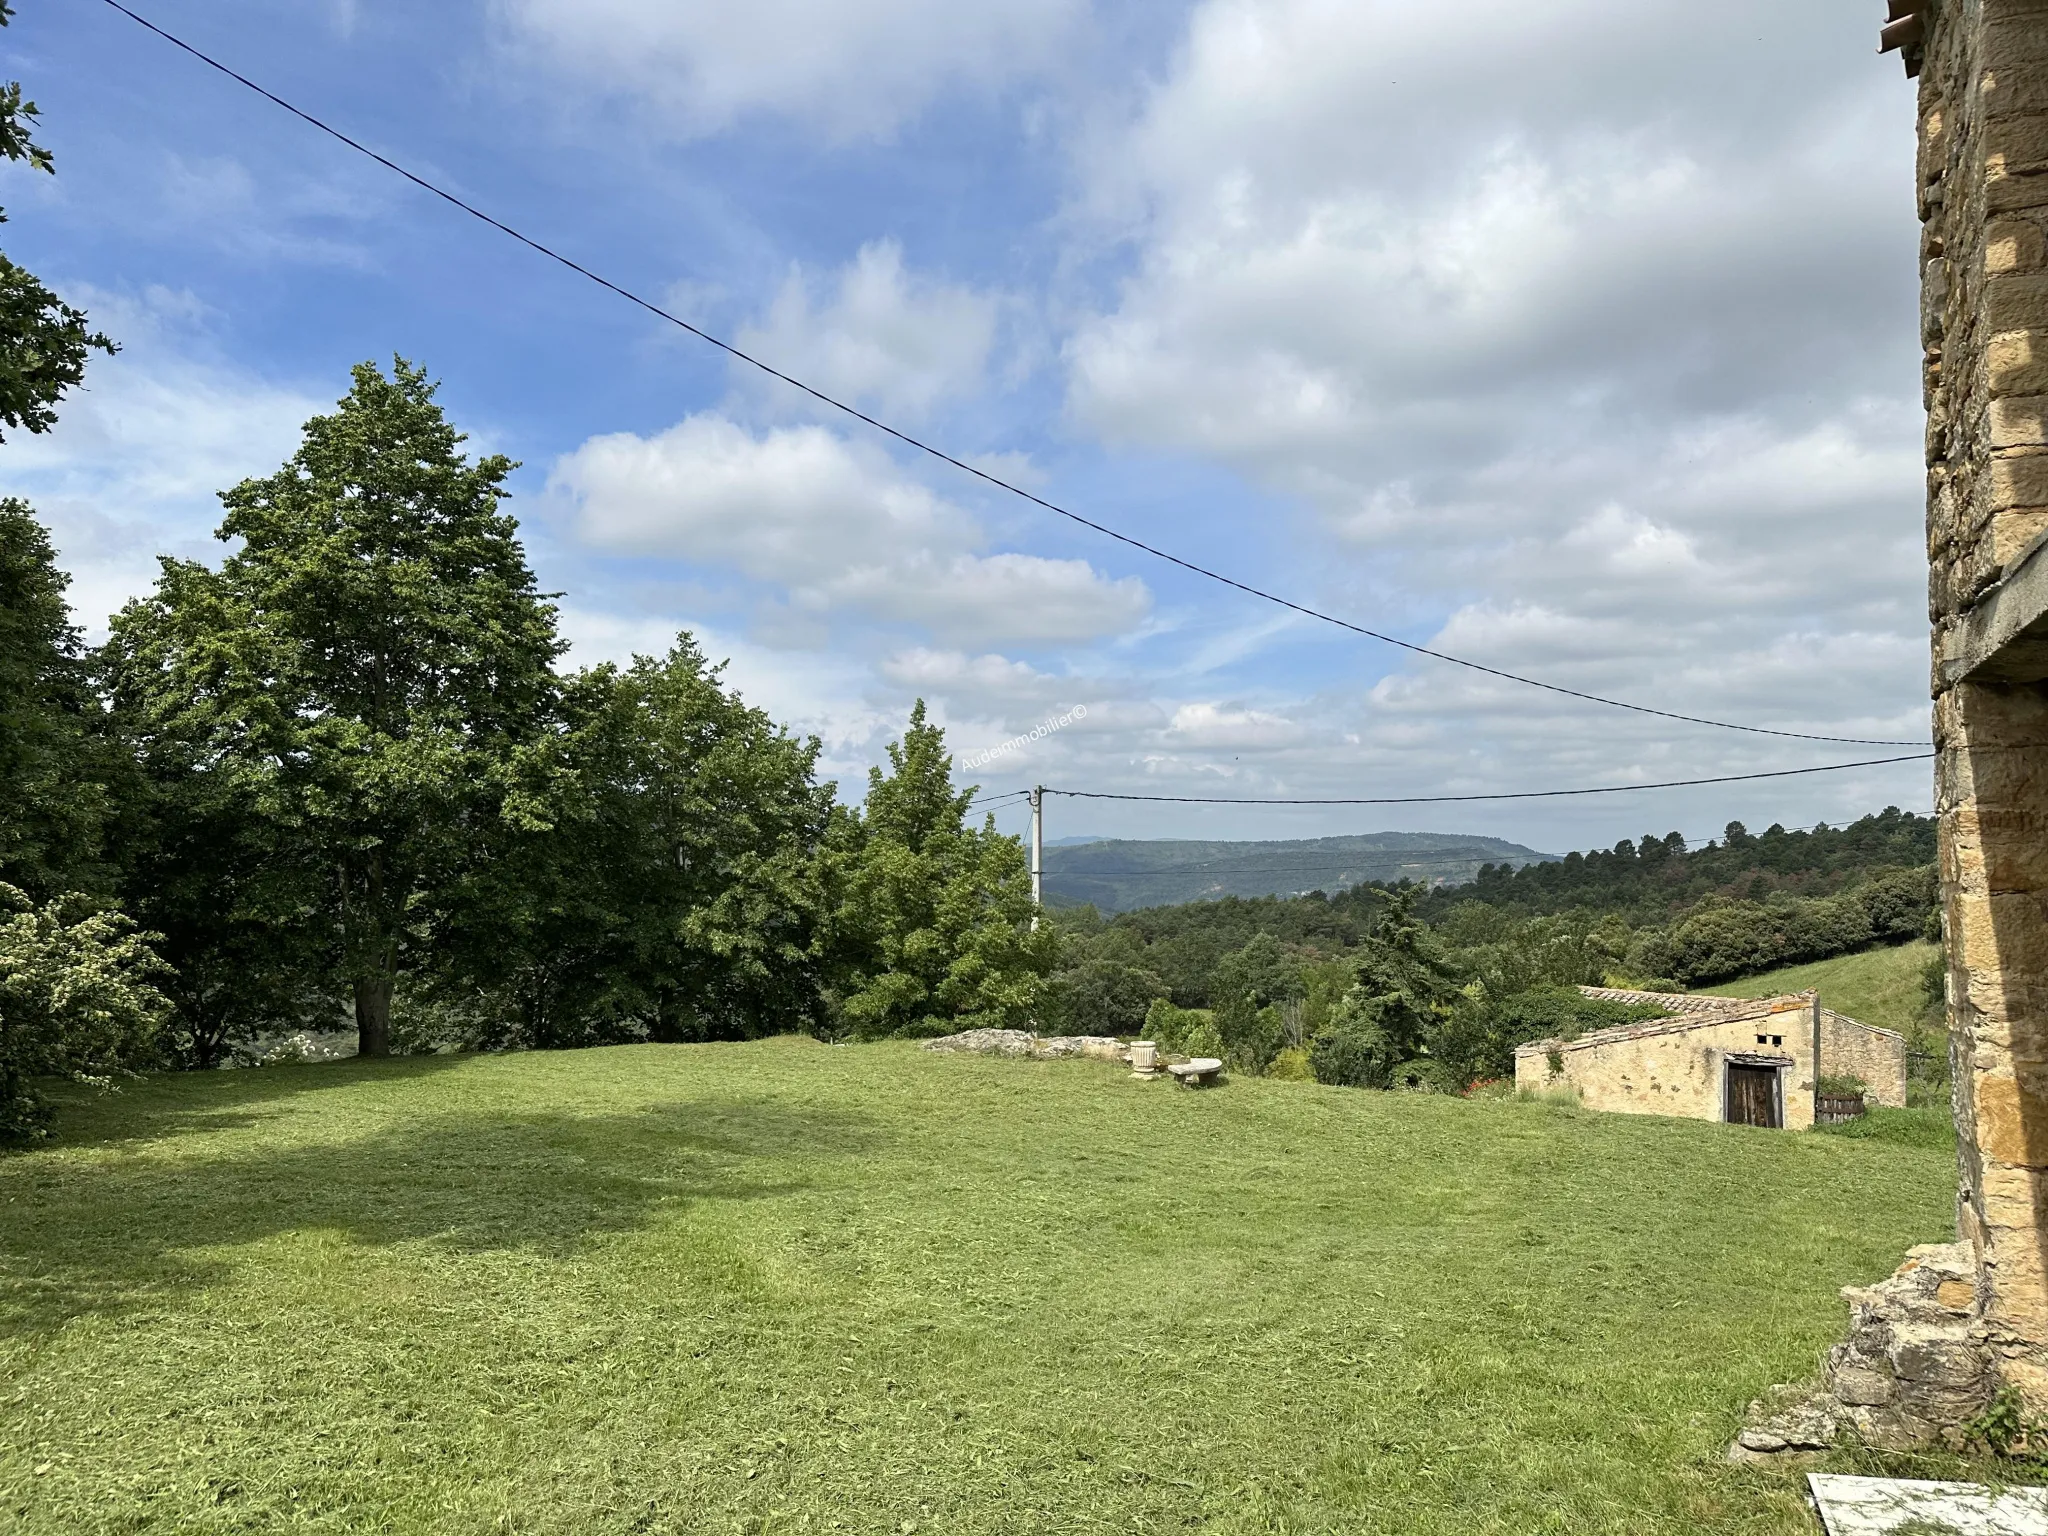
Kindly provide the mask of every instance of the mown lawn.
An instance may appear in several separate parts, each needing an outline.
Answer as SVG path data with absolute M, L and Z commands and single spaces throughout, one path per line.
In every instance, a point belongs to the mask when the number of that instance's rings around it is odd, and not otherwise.
M 1917 941 L 1846 955 L 1697 990 L 1706 994 L 1737 997 L 1765 997 L 1817 987 L 1824 1005 L 1863 1022 L 1907 1033 L 1926 1013 L 1922 978 L 1927 962 L 1939 951 L 1933 943 Z
M 1949 1234 L 1953 1157 L 1939 1148 L 1256 1080 L 1197 1095 L 1086 1062 L 1035 1064 L 784 1041 L 330 1065 L 160 1078 L 68 1110 L 58 1142 L 0 1163 L 0 1531 L 372 1531 L 402 1533 L 853 1532 L 1809 1532 L 1796 1476 L 1722 1461 L 1747 1396 L 1808 1371 L 1845 1319 L 1836 1287 L 1888 1273 L 1908 1245 Z

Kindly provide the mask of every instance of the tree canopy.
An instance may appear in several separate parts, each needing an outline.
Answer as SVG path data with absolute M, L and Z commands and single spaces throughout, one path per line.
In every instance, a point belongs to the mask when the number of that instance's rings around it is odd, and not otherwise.
M 136 738 L 183 742 L 195 765 L 253 807 L 272 845 L 267 856 L 306 871 L 307 916 L 327 946 L 335 979 L 350 991 L 364 1054 L 388 1051 L 391 998 L 399 977 L 415 963 L 455 890 L 514 831 L 546 821 L 547 799 L 534 792 L 535 746 L 555 706 L 557 639 L 552 608 L 537 591 L 510 517 L 498 508 L 511 462 L 498 454 L 468 461 L 424 371 L 400 359 L 389 376 L 363 363 L 335 413 L 308 421 L 299 451 L 277 474 L 226 491 L 219 539 L 241 543 L 216 569 L 166 557 L 153 596 L 128 605 L 114 622 L 120 691 Z

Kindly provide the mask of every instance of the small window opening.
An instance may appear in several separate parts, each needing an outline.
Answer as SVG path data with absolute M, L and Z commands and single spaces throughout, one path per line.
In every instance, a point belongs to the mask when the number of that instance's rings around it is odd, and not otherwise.
M 1760 1045 L 1768 1044 L 1768 1036 L 1759 1033 L 1756 1037 L 1756 1043 Z
M 1783 1035 L 1772 1035 L 1769 1042 L 1775 1047 L 1783 1045 Z

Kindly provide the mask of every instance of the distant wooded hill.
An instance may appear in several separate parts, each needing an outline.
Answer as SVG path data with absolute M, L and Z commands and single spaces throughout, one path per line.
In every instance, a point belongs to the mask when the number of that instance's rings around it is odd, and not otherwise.
M 1292 841 L 1095 840 L 1045 849 L 1045 896 L 1050 906 L 1092 905 L 1106 913 L 1225 897 L 1290 896 L 1317 890 L 1333 892 L 1364 882 L 1412 881 L 1423 886 L 1469 883 L 1484 865 L 1508 869 L 1557 857 L 1497 838 L 1454 834 L 1390 832 Z

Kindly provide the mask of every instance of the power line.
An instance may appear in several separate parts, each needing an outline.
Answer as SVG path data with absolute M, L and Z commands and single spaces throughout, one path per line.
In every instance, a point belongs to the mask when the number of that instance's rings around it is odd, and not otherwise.
M 1273 799 L 1269 798 L 1150 795 L 1069 790 L 1046 787 L 1043 793 L 1071 798 L 1193 804 L 1275 805 L 1384 805 L 1518 800 L 1619 793 L 1789 777 L 1933 759 L 1932 752 L 1889 758 L 1802 768 L 1651 783 L 1534 791 L 1432 796 Z
M 1922 743 L 1833 736 L 1761 727 L 1694 716 L 1623 701 L 1509 672 L 1406 641 L 1256 587 L 1089 519 L 892 426 L 732 345 L 504 222 L 342 132 L 114 0 L 104 0 L 112 8 L 155 35 L 318 130 L 475 219 L 649 313 L 685 331 L 734 358 L 917 451 L 1076 524 L 1184 570 L 1282 608 L 1410 652 L 1486 675 L 1586 702 L 1668 720 L 1773 737 L 1840 744 L 1916 746 Z

